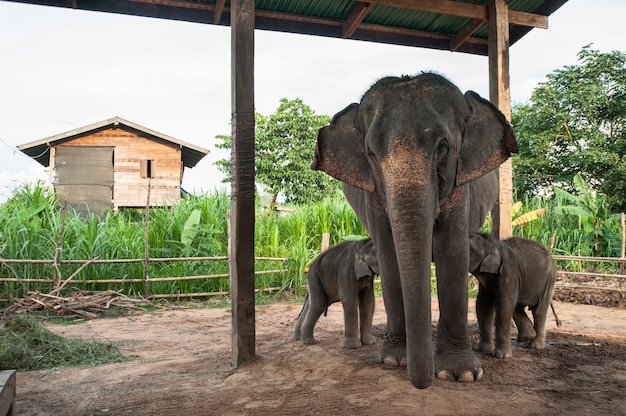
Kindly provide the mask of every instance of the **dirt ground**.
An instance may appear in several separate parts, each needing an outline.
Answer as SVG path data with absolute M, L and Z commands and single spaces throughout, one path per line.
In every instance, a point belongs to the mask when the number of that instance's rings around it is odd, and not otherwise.
M 291 340 L 292 327 L 301 305 L 288 302 L 256 307 L 257 359 L 235 370 L 231 367 L 231 318 L 228 309 L 171 309 L 154 312 L 135 313 L 123 317 L 98 319 L 75 325 L 49 325 L 50 330 L 65 336 L 108 340 L 133 359 L 129 362 L 96 367 L 24 372 L 17 374 L 17 415 L 406 415 L 492 415 L 513 414 L 536 415 L 626 415 L 626 308 L 554 302 L 563 326 L 559 329 L 551 317 L 548 327 L 547 346 L 544 350 L 528 350 L 514 342 L 513 358 L 505 360 L 479 355 L 485 372 L 482 381 L 470 383 L 436 380 L 431 388 L 418 391 L 409 384 L 405 368 L 392 368 L 376 362 L 380 343 L 351 351 L 342 347 L 343 312 L 340 304 L 334 304 L 316 326 L 317 345 L 307 345 Z M 386 321 L 382 299 L 377 299 L 374 333 L 379 336 Z M 470 325 L 473 335 L 478 331 L 474 312 L 474 300 L 470 300 Z M 437 303 L 433 302 L 433 318 L 438 318 Z

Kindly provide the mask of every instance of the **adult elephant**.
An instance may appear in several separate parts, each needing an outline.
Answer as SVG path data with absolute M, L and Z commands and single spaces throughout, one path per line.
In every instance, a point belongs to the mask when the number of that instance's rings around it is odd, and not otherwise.
M 312 168 L 324 171 L 344 183 L 344 193 L 373 240 L 377 250 L 387 316 L 386 337 L 380 352 L 380 360 L 393 365 L 402 365 L 406 361 L 410 381 L 416 388 L 426 388 L 432 384 L 434 373 L 440 378 L 468 381 L 482 377 L 482 367 L 471 349 L 467 327 L 467 279 L 469 263 L 468 238 L 458 238 L 470 232 L 468 184 L 493 170 L 517 150 L 514 134 L 504 115 L 494 106 L 472 91 L 462 94 L 454 84 L 437 74 L 423 73 L 414 77 L 384 78 L 373 85 L 358 104 L 354 103 L 335 115 L 330 125 L 320 129 Z M 433 361 L 430 270 L 432 259 L 436 265 L 440 314 L 435 358 Z

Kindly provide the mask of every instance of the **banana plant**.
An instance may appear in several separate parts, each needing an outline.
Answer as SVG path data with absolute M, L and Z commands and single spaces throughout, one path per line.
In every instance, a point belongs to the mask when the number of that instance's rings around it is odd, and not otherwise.
M 522 226 L 527 223 L 531 221 L 535 220 L 542 216 L 546 214 L 545 208 L 540 208 L 520 215 L 512 220 L 512 226 Z M 522 201 L 518 201 L 513 205 L 512 210 L 512 217 L 515 217 L 521 210 L 523 205 Z
M 555 206 L 554 212 L 566 215 L 574 215 L 578 217 L 579 228 L 592 238 L 592 242 L 594 255 L 609 254 L 604 252 L 607 246 L 607 240 L 613 236 L 613 233 L 608 225 L 608 220 L 616 216 L 611 214 L 609 205 L 605 197 L 594 192 L 588 184 L 583 179 L 580 174 L 575 174 L 573 178 L 573 182 L 575 193 L 571 193 L 557 187 L 554 188 L 555 195 L 562 201 L 565 201 L 570 204 Z

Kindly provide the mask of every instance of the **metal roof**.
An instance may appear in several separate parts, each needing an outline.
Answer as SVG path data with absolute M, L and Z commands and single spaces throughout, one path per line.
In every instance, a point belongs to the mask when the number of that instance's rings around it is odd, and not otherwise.
M 69 131 L 18 146 L 18 149 L 46 167 L 49 167 L 49 148 L 67 141 L 112 128 L 119 128 L 136 134 L 142 137 L 181 148 L 181 158 L 185 167 L 193 168 L 209 151 L 203 148 L 174 138 L 139 125 L 123 119 L 119 117 L 114 117 L 109 119 L 82 127 Z
M 377 42 L 487 55 L 487 17 L 486 0 L 266 0 L 255 0 L 255 25 L 257 29 Z M 228 26 L 230 22 L 230 0 L 4 0 L 16 2 L 149 17 Z M 533 28 L 548 28 L 548 16 L 568 1 L 566 0 L 508 0 L 511 46 Z

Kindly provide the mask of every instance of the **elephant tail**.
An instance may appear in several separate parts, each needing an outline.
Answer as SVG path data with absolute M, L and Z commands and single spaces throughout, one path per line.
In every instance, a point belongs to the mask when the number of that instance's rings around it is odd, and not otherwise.
M 550 305 L 552 311 L 555 318 L 555 321 L 557 325 L 557 327 L 561 327 L 562 326 L 562 322 L 561 321 L 556 313 L 553 302 L 551 302 Z

